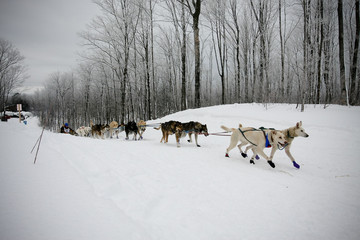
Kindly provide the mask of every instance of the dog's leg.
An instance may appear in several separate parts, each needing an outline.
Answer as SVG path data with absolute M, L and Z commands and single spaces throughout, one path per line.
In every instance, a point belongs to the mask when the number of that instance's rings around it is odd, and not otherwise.
M 165 143 L 169 142 L 168 141 L 168 136 L 169 136 L 168 132 L 165 132 Z
M 242 147 L 248 144 L 248 142 L 241 142 L 238 146 L 238 147 L 240 151 L 242 156 L 245 158 L 247 157 L 247 153 L 248 149 L 249 149 L 253 146 L 251 144 L 250 146 L 246 148 L 245 153 L 242 151 Z
M 162 131 L 162 139 L 161 137 L 160 143 L 162 143 L 164 141 L 165 144 L 165 133 L 166 132 Z
M 274 146 L 273 145 L 270 156 L 270 160 L 272 160 L 274 155 L 277 150 L 277 148 L 278 147 Z
M 245 151 L 245 155 L 247 158 L 247 151 L 254 147 L 253 145 L 248 145 L 250 146 L 246 147 Z M 255 158 L 257 160 L 259 160 L 260 159 L 258 155 L 256 155 Z
M 228 154 L 230 150 L 231 150 L 236 146 L 239 141 L 239 136 L 236 131 L 233 131 L 232 136 L 231 134 L 230 144 L 228 148 L 227 147 L 225 157 L 229 157 L 229 154 Z
M 271 161 L 273 160 L 269 158 L 263 151 L 263 150 L 258 148 L 257 151 L 262 157 L 266 159 L 269 165 L 273 168 L 275 168 L 275 164 Z M 254 157 L 257 155 L 252 156 Z
M 290 151 L 290 145 L 291 147 L 290 143 L 287 147 L 286 145 L 285 151 L 287 155 L 291 160 L 293 164 L 294 167 L 298 169 L 300 168 L 300 165 L 297 164 L 295 160 Z
M 229 157 L 229 154 L 228 154 L 232 149 L 236 147 L 237 141 L 232 141 L 233 140 L 232 138 L 230 143 L 230 144 L 226 150 L 226 152 L 225 157 Z
M 252 145 L 250 145 L 249 148 L 250 149 L 252 150 L 253 154 L 250 160 L 250 164 L 255 164 L 254 159 L 257 155 L 257 152 L 254 146 Z
M 255 148 L 254 147 L 254 145 L 250 145 L 246 147 L 244 155 L 242 154 L 244 158 L 248 156 L 247 155 L 248 150 Z M 256 154 L 255 159 L 259 160 L 258 154 L 257 156 Z
M 177 133 L 175 134 L 177 145 L 177 147 L 180 147 L 180 141 L 181 135 L 178 135 Z
M 190 131 L 188 134 L 189 138 L 188 142 L 191 143 L 192 143 L 192 133 Z
M 197 147 L 201 147 L 200 146 L 198 143 L 198 135 L 199 134 L 195 133 L 195 142 Z
M 285 151 L 287 155 L 293 163 L 295 160 L 290 151 L 290 145 L 288 145 L 287 147 L 286 145 Z

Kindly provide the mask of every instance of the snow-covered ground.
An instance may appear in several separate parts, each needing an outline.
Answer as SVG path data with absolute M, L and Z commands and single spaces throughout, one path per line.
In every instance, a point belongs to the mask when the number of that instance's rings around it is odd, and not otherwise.
M 308 105 L 303 113 L 291 105 L 269 104 L 267 109 L 258 104 L 234 104 L 183 111 L 147 123 L 157 123 L 173 120 L 185 122 L 192 120 L 206 123 L 210 133 L 222 132 L 221 125 L 236 128 L 240 122 L 245 126 L 258 127 L 262 126 L 283 129 L 294 126 L 301 119 L 309 138 L 296 138 L 293 143 L 292 153 L 301 169 L 294 168 L 284 151 L 277 151 L 274 158 L 275 170 L 263 159 L 258 160 L 255 165 L 249 165 L 249 159 L 242 158 L 237 149 L 231 150 L 229 159 L 223 156 L 231 138 L 226 136 L 199 136 L 200 148 L 182 138 L 180 149 L 176 147 L 175 137 L 170 135 L 168 144 L 160 143 L 161 132 L 149 127 L 141 141 L 126 141 L 122 132 L 119 139 L 98 139 L 78 137 L 45 131 L 42 140 L 36 164 L 33 163 L 35 155 L 30 153 L 41 133 L 37 118 L 29 118 L 27 126 L 14 119 L 0 123 L 0 239 L 9 240 L 98 240 L 127 239 L 179 240 L 298 239 L 317 240 L 360 239 L 360 126 L 360 107 L 330 106 L 324 110 L 322 106 Z

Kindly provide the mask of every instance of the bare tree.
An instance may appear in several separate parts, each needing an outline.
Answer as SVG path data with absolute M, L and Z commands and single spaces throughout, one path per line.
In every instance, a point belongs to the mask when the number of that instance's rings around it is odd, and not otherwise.
M 187 27 L 188 26 L 187 19 L 188 15 L 186 14 L 185 7 L 185 0 L 181 0 L 177 1 L 167 0 L 166 2 L 167 8 L 171 16 L 171 20 L 170 20 L 173 25 L 175 31 L 176 47 L 180 49 L 181 81 L 181 98 L 180 102 L 181 110 L 184 110 L 188 108 L 187 99 L 187 58 Z M 166 36 L 167 34 L 163 31 Z
M 335 19 L 336 17 L 334 16 L 336 11 L 331 5 L 332 4 L 327 3 L 327 7 L 324 8 L 324 16 L 328 16 L 324 20 L 324 31 L 323 54 L 323 79 L 325 87 L 325 94 L 324 101 L 325 105 L 331 103 L 334 93 L 332 75 L 335 75 L 331 70 L 333 67 L 335 59 L 334 49 L 335 47 L 335 35 L 333 34 L 335 30 Z
M 187 53 L 186 55 L 187 47 L 187 35 L 186 31 L 187 27 L 186 22 L 185 8 L 184 4 L 184 0 L 182 0 L 181 17 L 181 28 L 182 34 L 181 53 L 181 110 L 183 110 L 187 109 L 187 105 L 186 82 L 187 84 L 186 77 L 186 63 Z
M 282 12 L 283 8 L 282 5 L 282 1 L 284 0 L 279 0 L 278 11 L 279 11 L 278 16 L 279 14 L 279 30 L 280 46 L 280 50 L 281 66 L 281 70 L 280 89 L 280 94 L 282 98 L 284 94 L 285 70 L 285 48 L 283 36 L 283 31 Z
M 320 97 L 322 70 L 322 58 L 323 52 L 324 32 L 324 5 L 323 0 L 318 0 L 317 9 L 317 14 L 319 19 L 318 24 L 318 33 L 317 42 L 318 46 L 317 59 L 317 77 L 316 83 L 317 81 L 316 92 L 316 101 L 315 99 L 316 104 L 320 104 Z
M 341 92 L 340 99 L 340 104 L 345 105 L 346 105 L 347 101 L 346 85 L 345 76 L 345 69 L 344 48 L 344 34 L 343 13 L 343 7 L 342 0 L 338 0 L 338 28 L 339 34 L 338 38 L 339 42 L 339 54 L 340 82 L 340 94 Z
M 230 18 L 232 20 L 228 20 L 228 30 L 230 34 L 230 39 L 232 40 L 235 51 L 234 57 L 235 61 L 235 78 L 236 94 L 236 98 L 237 102 L 241 102 L 240 94 L 241 96 L 241 85 L 240 81 L 241 71 L 241 62 L 240 41 L 240 36 L 241 32 L 240 25 L 239 8 L 238 1 L 234 0 L 231 0 L 229 4 Z M 246 73 L 247 74 L 247 70 L 247 66 L 244 66 L 244 71 L 246 68 Z M 246 74 L 246 76 L 246 78 L 249 77 Z M 246 54 L 245 52 L 244 55 Z
M 270 51 L 269 46 L 270 42 L 270 31 L 271 1 L 267 0 L 258 0 L 256 7 L 252 0 L 250 2 L 251 8 L 257 24 L 260 43 L 259 46 L 259 87 L 258 91 L 259 101 L 266 102 L 269 96 L 269 85 L 268 72 L 269 60 L 270 56 L 269 55 Z M 265 90 L 266 94 L 263 94 Z
M 178 1 L 186 6 L 192 17 L 193 23 L 192 21 L 192 26 L 194 34 L 194 43 L 195 65 L 195 107 L 200 107 L 201 105 L 200 93 L 201 89 L 201 81 L 200 76 L 201 72 L 200 65 L 201 67 L 200 54 L 200 31 L 199 27 L 201 8 L 201 4 L 203 0 L 192 0 L 190 5 L 189 0 L 185 0 L 185 2 L 181 0 L 176 0 Z
M 245 102 L 249 102 L 251 101 L 249 92 L 249 87 L 250 83 L 251 72 L 252 67 L 250 66 L 251 60 L 250 62 L 251 52 L 251 35 L 250 33 L 251 31 L 248 18 L 248 15 L 245 9 L 243 11 L 243 15 L 241 27 L 241 38 L 240 40 L 242 53 L 242 57 L 244 64 L 243 63 L 244 69 L 244 84 Z M 251 95 L 252 98 L 254 96 L 252 95 Z M 254 85 L 253 88 L 254 90 Z
M 354 105 L 359 101 L 358 96 L 359 92 L 356 92 L 356 75 L 358 64 L 359 47 L 360 29 L 360 15 L 359 4 L 359 0 L 355 0 L 355 23 L 356 27 L 355 38 L 353 46 L 351 59 L 350 66 L 350 74 L 349 99 L 350 105 Z M 357 84 L 359 85 L 360 83 L 359 78 Z
M 80 79 L 82 83 L 83 90 L 82 93 L 84 94 L 83 99 L 84 103 L 84 107 L 83 112 L 84 122 L 87 126 L 89 124 L 90 116 L 89 116 L 90 96 L 90 88 L 93 76 L 93 65 L 89 63 L 90 64 L 81 64 L 79 70 Z
M 10 93 L 16 88 L 22 84 L 26 77 L 25 72 L 26 74 L 26 69 L 24 63 L 24 57 L 20 53 L 10 42 L 0 38 L 0 105 L 3 109 L 5 115 L 6 105 L 8 101 Z
M 104 15 L 96 18 L 92 23 L 88 32 L 84 32 L 80 35 L 85 41 L 85 45 L 98 52 L 92 56 L 92 60 L 102 62 L 108 65 L 114 72 L 118 82 L 120 83 L 120 118 L 123 123 L 126 116 L 126 102 L 127 96 L 126 91 L 128 86 L 129 76 L 129 67 L 131 46 L 134 40 L 140 12 L 140 8 L 132 1 L 128 0 L 105 0 L 107 1 L 96 0 L 96 4 L 100 7 Z
M 217 70 L 221 80 L 221 87 L 222 91 L 221 98 L 221 104 L 225 104 L 226 101 L 225 96 L 226 89 L 225 88 L 226 72 L 227 50 L 227 43 L 226 24 L 226 20 L 225 16 L 226 10 L 226 2 L 222 0 L 214 1 L 212 6 L 210 6 L 208 20 L 209 20 L 212 32 L 212 38 L 216 62 L 217 66 Z

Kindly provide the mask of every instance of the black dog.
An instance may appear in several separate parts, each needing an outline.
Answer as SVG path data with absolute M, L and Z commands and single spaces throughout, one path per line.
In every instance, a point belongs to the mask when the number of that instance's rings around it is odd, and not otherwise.
M 128 122 L 125 126 L 126 138 L 127 141 L 129 139 L 128 135 L 132 133 L 133 135 L 134 133 L 134 135 L 133 139 L 136 140 L 137 135 L 138 131 L 138 127 L 136 123 L 133 121 Z

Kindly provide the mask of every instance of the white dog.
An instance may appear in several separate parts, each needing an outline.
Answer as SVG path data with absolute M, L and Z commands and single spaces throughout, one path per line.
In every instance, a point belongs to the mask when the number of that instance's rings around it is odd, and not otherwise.
M 244 153 L 241 148 L 246 145 L 252 144 L 246 148 L 246 151 L 250 149 L 253 151 L 253 155 L 251 158 L 250 163 L 255 164 L 254 159 L 258 154 L 265 158 L 271 167 L 275 168 L 275 164 L 272 161 L 273 153 L 269 157 L 263 152 L 264 148 L 274 146 L 272 152 L 275 152 L 276 147 L 279 145 L 283 147 L 286 146 L 287 142 L 285 139 L 285 135 L 280 131 L 273 130 L 267 129 L 257 129 L 249 127 L 243 128 L 241 124 L 240 124 L 238 129 L 232 128 L 228 128 L 222 125 L 221 128 L 228 132 L 232 132 L 230 143 L 229 147 L 226 150 L 226 157 L 229 157 L 229 151 L 233 149 L 239 141 L 241 142 L 238 147 L 243 157 L 247 157 L 246 152 Z
M 83 126 L 79 127 L 76 131 L 76 133 L 80 136 L 84 137 L 88 137 L 90 135 L 91 131 L 91 127 L 88 127 Z
M 296 163 L 294 158 L 290 152 L 290 150 L 291 144 L 295 137 L 299 137 L 299 136 L 308 138 L 309 136 L 302 127 L 302 121 L 296 123 L 296 126 L 288 128 L 280 131 L 285 135 L 285 139 L 287 142 L 287 144 L 285 148 L 285 152 L 292 162 L 294 167 L 296 168 L 300 168 L 300 166 Z M 271 153 L 272 155 L 270 156 L 272 159 L 273 153 L 274 155 L 277 149 L 277 148 L 273 148 L 272 152 Z

